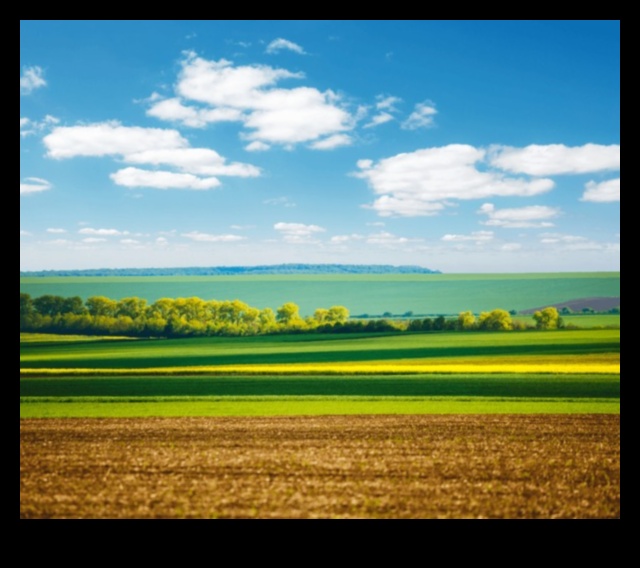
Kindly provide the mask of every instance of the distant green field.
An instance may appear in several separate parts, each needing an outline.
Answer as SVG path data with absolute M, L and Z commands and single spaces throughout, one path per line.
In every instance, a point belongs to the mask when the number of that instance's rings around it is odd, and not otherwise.
M 394 314 L 455 314 L 465 310 L 477 312 L 500 308 L 517 311 L 585 297 L 614 297 L 620 295 L 620 272 L 595 273 L 478 274 L 386 275 L 284 275 L 250 276 L 184 277 L 66 277 L 20 278 L 20 291 L 28 293 L 34 297 L 46 294 L 87 297 L 101 295 L 116 299 L 131 296 L 138 296 L 151 302 L 163 297 L 199 297 L 204 299 L 228 300 L 239 299 L 258 308 L 270 307 L 275 308 L 287 302 L 297 302 L 303 315 L 311 315 L 316 308 L 344 304 L 353 315 L 380 315 L 386 312 Z
M 296 397 L 258 397 L 195 399 L 181 398 L 162 401 L 143 399 L 122 401 L 102 399 L 95 400 L 71 399 L 66 401 L 29 399 L 21 400 L 20 418 L 105 418 L 128 417 L 211 416 L 264 416 L 384 414 L 541 414 L 596 413 L 616 414 L 620 412 L 620 399 L 548 399 L 421 397 L 414 398 L 322 397 Z
M 600 354 L 620 354 L 620 330 L 563 330 L 558 331 L 496 332 L 442 332 L 393 334 L 353 334 L 340 336 L 315 334 L 226 338 L 222 337 L 98 342 L 92 341 L 20 342 L 20 368 L 55 368 L 130 369 L 154 367 L 187 367 L 191 366 L 383 361 L 441 358 L 456 360 L 461 358 L 554 357 L 560 356 L 564 359 L 573 359 Z

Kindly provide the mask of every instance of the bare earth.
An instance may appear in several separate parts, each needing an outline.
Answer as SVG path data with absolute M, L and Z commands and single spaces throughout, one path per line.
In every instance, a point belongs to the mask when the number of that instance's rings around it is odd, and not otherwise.
M 618 518 L 620 514 L 620 415 L 407 415 L 403 416 L 335 416 L 299 417 L 102 419 L 25 419 L 20 421 L 20 518 L 546 518 Z

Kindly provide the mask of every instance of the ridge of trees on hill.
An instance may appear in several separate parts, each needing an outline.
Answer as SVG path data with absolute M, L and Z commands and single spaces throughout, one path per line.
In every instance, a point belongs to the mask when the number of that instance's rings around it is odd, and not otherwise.
M 480 313 L 477 318 L 471 311 L 461 312 L 457 318 L 438 317 L 397 321 L 385 319 L 367 320 L 349 319 L 349 310 L 343 306 L 316 309 L 312 316 L 301 318 L 298 306 L 292 302 L 285 303 L 275 311 L 270 308 L 258 309 L 238 300 L 227 301 L 205 300 L 196 297 L 186 298 L 162 298 L 150 304 L 144 299 L 132 297 L 115 300 L 102 296 L 92 296 L 84 302 L 79 296 L 69 297 L 46 295 L 33 298 L 29 294 L 20 293 L 20 332 L 95 335 L 120 335 L 138 337 L 168 337 L 241 336 L 286 333 L 342 333 L 411 331 L 480 330 L 506 331 L 529 329 L 556 329 L 564 326 L 556 307 L 549 307 L 534 313 L 535 326 L 512 320 L 509 311 L 498 309 Z
M 241 266 L 191 267 L 157 268 L 106 268 L 98 269 L 64 270 L 21 271 L 20 276 L 25 277 L 122 276 L 213 276 L 236 275 L 300 275 L 307 274 L 311 275 L 324 274 L 440 274 L 440 271 L 413 265 L 403 265 L 399 266 L 387 265 L 320 264 L 281 264 L 277 265 Z

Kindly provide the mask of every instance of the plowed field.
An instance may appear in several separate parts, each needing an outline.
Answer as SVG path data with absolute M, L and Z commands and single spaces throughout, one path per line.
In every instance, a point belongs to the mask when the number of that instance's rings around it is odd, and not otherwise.
M 620 415 L 462 415 L 328 416 L 108 419 L 23 419 L 20 423 L 20 518 L 540 518 L 617 518 L 620 514 Z

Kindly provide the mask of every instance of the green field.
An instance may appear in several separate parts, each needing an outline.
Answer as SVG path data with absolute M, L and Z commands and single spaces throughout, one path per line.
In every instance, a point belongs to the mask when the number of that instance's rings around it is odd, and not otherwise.
M 462 358 L 503 360 L 510 357 L 537 358 L 555 356 L 567 361 L 600 354 L 620 354 L 620 330 L 562 330 L 558 331 L 495 332 L 443 332 L 392 334 L 351 334 L 342 336 L 317 334 L 266 336 L 231 338 L 222 337 L 99 342 L 93 341 L 68 341 L 63 336 L 61 341 L 20 341 L 20 368 L 62 368 L 129 369 L 155 367 L 185 367 L 215 365 L 281 364 L 304 363 L 337 363 L 423 359 L 448 359 L 454 362 Z
M 441 332 L 387 335 L 363 334 L 342 336 L 318 335 L 292 335 L 233 338 L 206 338 L 171 340 L 102 341 L 21 334 L 21 417 L 245 416 L 254 415 L 506 413 L 620 413 L 620 373 L 598 370 L 598 365 L 619 366 L 620 330 L 568 330 L 564 331 L 494 332 Z M 334 373 L 295 374 L 296 365 L 332 365 Z M 444 374 L 437 369 L 466 362 L 472 370 L 468 373 L 450 372 Z M 411 369 L 415 363 L 444 365 L 425 374 Z M 506 362 L 515 362 L 525 370 L 521 373 L 506 372 L 498 367 Z M 367 375 L 353 371 L 353 365 L 373 369 Z M 374 373 L 384 365 L 393 367 L 392 374 Z M 252 376 L 249 367 L 262 366 L 261 376 Z M 542 362 L 548 366 L 543 374 L 535 370 Z M 225 375 L 226 366 L 233 366 L 233 373 Z M 197 368 L 208 365 L 206 372 Z
M 33 277 L 20 279 L 20 291 L 35 297 L 48 294 L 86 298 L 101 295 L 114 299 L 133 296 L 144 298 L 151 302 L 163 297 L 199 297 L 206 300 L 229 300 L 238 299 L 258 308 L 276 308 L 287 302 L 294 302 L 300 306 L 302 315 L 311 315 L 316 308 L 342 305 L 348 308 L 352 315 L 381 315 L 386 312 L 399 315 L 409 312 L 416 314 L 455 314 L 467 310 L 478 312 L 499 308 L 516 311 L 587 297 L 620 297 L 620 272 L 597 273 L 475 274 L 379 275 L 281 275 L 259 276 L 173 277 Z

